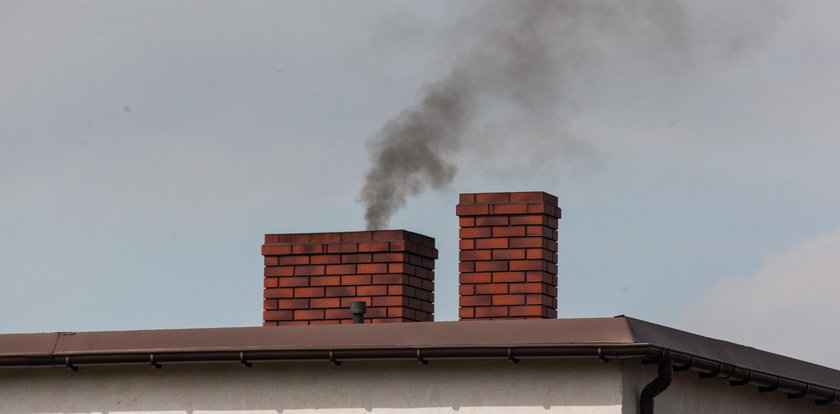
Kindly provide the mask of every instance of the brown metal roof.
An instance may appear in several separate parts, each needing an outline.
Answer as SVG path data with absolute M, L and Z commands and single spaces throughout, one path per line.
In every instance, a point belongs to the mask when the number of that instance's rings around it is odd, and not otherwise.
M 66 366 L 72 369 L 87 365 L 112 364 L 149 364 L 157 366 L 173 363 L 198 362 L 238 362 L 247 364 L 265 361 L 296 360 L 328 360 L 337 364 L 342 360 L 393 359 L 417 359 L 422 362 L 442 358 L 508 358 L 515 361 L 520 358 L 551 357 L 597 357 L 606 361 L 613 358 L 670 359 L 680 368 L 697 370 L 708 377 L 727 378 L 737 385 L 747 384 L 810 396 L 824 402 L 840 398 L 840 371 L 751 348 L 689 333 L 631 318 L 611 318 L 445 322 L 194 329 L 0 335 L 0 366 Z

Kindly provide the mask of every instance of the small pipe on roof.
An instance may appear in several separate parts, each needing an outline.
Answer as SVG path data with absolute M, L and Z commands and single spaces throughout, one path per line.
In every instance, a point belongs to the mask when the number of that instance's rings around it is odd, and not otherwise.
M 354 324 L 359 324 L 364 323 L 364 315 L 366 311 L 366 302 L 362 301 L 354 301 L 350 303 L 350 310 L 352 315 L 352 319 Z
M 670 357 L 666 357 L 658 362 L 658 376 L 645 386 L 640 395 L 640 414 L 654 414 L 654 398 L 667 389 L 671 384 L 673 376 L 673 363 Z

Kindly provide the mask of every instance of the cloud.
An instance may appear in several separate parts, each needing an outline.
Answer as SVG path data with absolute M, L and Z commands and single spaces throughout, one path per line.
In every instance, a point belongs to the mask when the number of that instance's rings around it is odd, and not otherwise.
M 840 331 L 833 319 L 840 311 L 840 253 L 840 227 L 828 234 L 811 239 L 785 252 L 772 256 L 751 276 L 726 279 L 718 283 L 689 310 L 684 314 L 679 324 L 680 328 L 818 363 L 840 368 L 840 358 L 836 353 L 836 344 L 840 343 Z

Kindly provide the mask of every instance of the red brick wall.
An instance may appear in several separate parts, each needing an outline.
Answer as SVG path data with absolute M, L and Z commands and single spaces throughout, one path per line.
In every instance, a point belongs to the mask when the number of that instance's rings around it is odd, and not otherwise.
M 456 210 L 460 223 L 460 308 L 459 315 L 461 320 L 484 319 L 557 318 L 557 228 L 560 211 L 556 197 L 543 192 L 514 192 L 510 193 L 488 193 L 462 194 Z
M 368 306 L 364 322 L 433 321 L 434 262 L 437 256 L 433 238 L 402 230 L 333 233 L 291 234 L 266 234 L 262 252 L 265 261 L 264 296 L 264 326 L 351 323 L 350 301 L 365 301 Z

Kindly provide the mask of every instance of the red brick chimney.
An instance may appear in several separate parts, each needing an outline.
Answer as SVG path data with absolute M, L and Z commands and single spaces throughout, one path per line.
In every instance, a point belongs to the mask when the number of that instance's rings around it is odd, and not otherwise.
M 460 223 L 460 320 L 487 319 L 526 319 L 557 318 L 557 229 L 560 210 L 556 196 L 541 192 L 514 192 L 510 193 L 488 193 L 462 194 L 456 210 Z
M 350 303 L 354 301 L 366 301 L 365 322 L 433 321 L 434 260 L 438 257 L 433 238 L 402 230 L 298 234 L 266 234 L 262 251 L 265 260 L 264 299 L 264 326 L 351 323 Z

